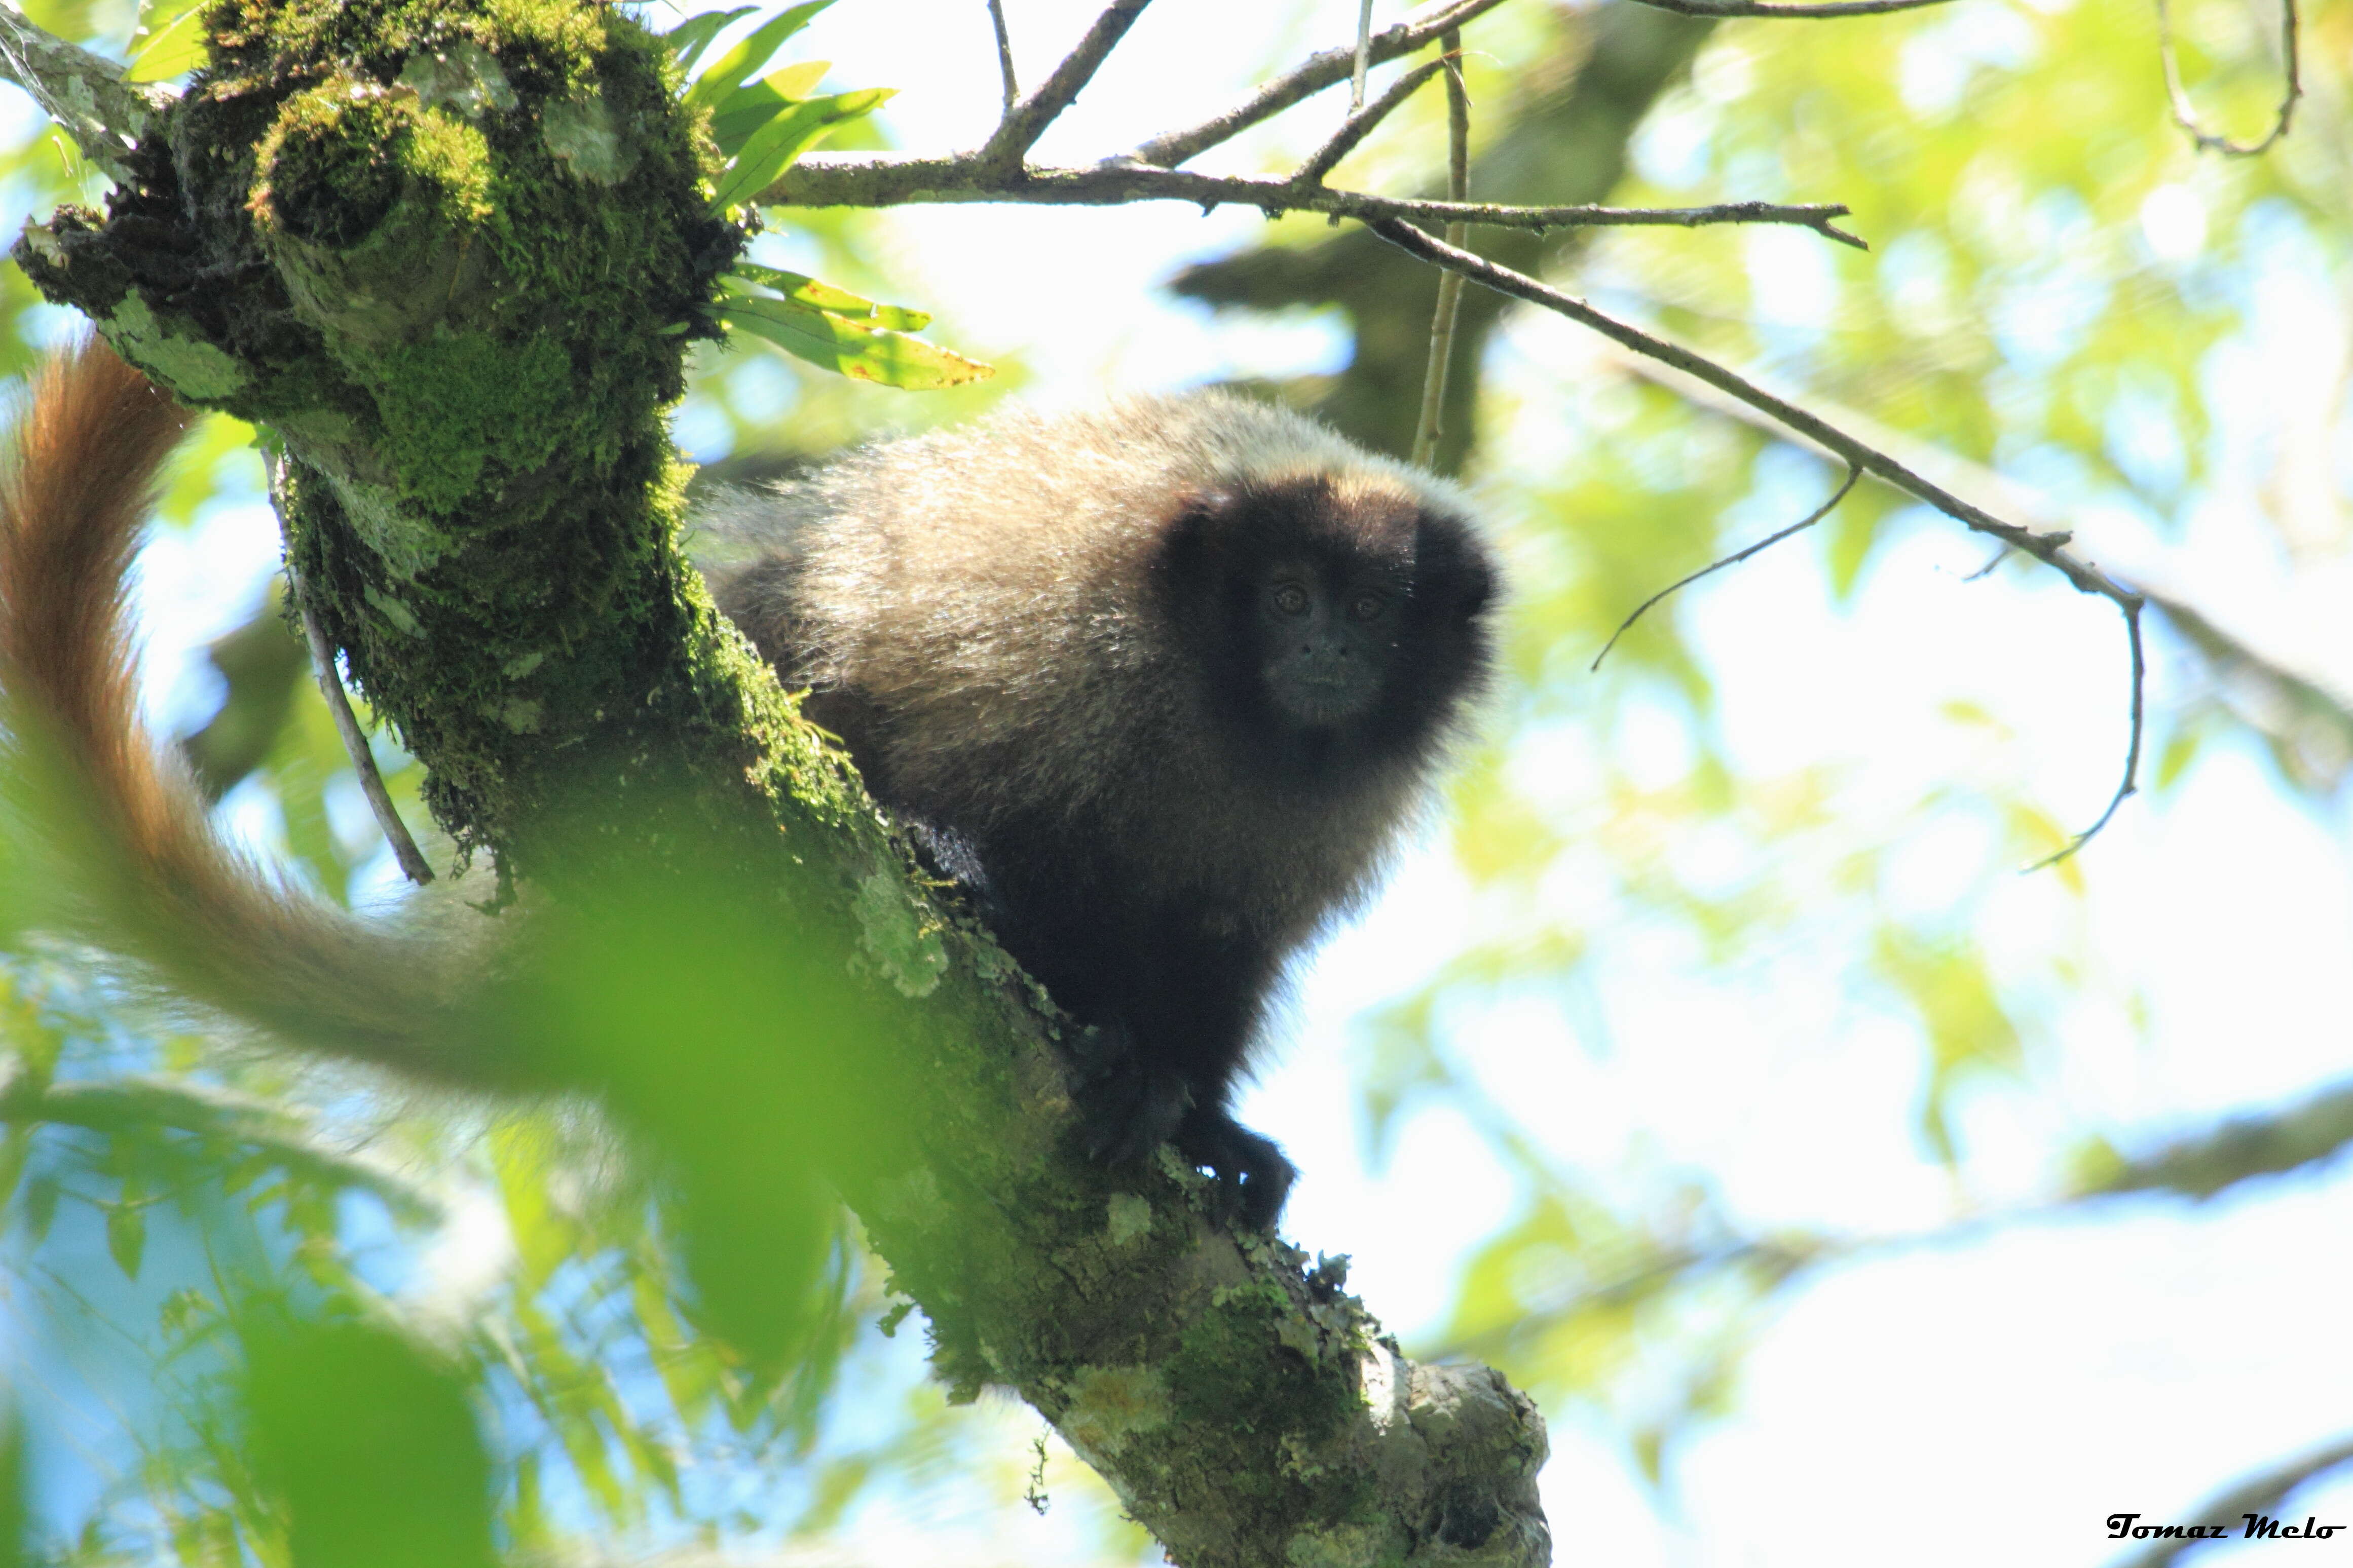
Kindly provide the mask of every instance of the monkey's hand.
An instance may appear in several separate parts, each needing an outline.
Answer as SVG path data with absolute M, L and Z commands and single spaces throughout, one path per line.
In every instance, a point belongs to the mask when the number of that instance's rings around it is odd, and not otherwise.
M 1274 1142 L 1241 1126 L 1221 1110 L 1196 1108 L 1187 1114 L 1175 1134 L 1177 1147 L 1188 1163 L 1212 1170 L 1218 1177 L 1219 1192 L 1239 1223 L 1254 1229 L 1271 1230 L 1298 1171 Z
M 1123 1026 L 1099 1026 L 1087 1053 L 1081 1060 L 1072 1091 L 1081 1110 L 1082 1141 L 1090 1156 L 1107 1164 L 1134 1164 L 1146 1161 L 1160 1145 L 1172 1140 L 1194 1102 L 1190 1089 L 1181 1075 L 1145 1065 Z

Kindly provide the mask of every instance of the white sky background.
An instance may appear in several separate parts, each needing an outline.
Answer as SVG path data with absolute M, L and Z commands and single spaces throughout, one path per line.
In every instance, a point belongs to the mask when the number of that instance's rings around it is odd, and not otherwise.
M 2353 1284 L 2343 1181 L 2272 1183 L 2203 1210 L 2157 1201 L 1833 1269 L 1798 1293 L 1757 1344 L 1736 1414 L 1681 1453 L 1664 1510 L 1575 1411 L 1555 1410 L 1546 1493 L 1562 1562 L 1654 1565 L 2101 1564 L 2119 1556 L 2100 1521 L 2119 1510 L 2175 1521 L 2217 1487 L 2353 1427 Z M 2228 1108 L 2279 1100 L 2348 1072 L 2353 903 L 2347 805 L 2314 812 L 2284 800 L 2249 746 L 2212 751 L 2176 794 L 2130 803 L 2085 858 L 2095 951 L 2115 977 L 2147 991 L 2156 1023 L 2144 1041 L 2089 1005 L 2039 1062 L 2035 1096 L 1982 1096 L 1963 1121 L 1979 1195 L 2024 1198 L 2043 1188 L 2059 1133 L 2101 1129 L 2134 1144 Z M 1736 763 L 1759 773 L 1812 761 L 1849 763 L 1862 805 L 1908 800 L 1936 779 L 1988 778 L 2088 822 L 2112 789 L 2122 741 L 2122 647 L 2112 608 L 2023 575 L 1965 585 L 1985 552 L 1932 525 L 1883 552 L 1850 611 L 1831 605 L 1802 542 L 1712 579 L 1681 610 L 1711 664 Z M 1951 1215 L 1951 1185 L 1909 1137 L 1921 1053 L 1902 1028 L 1831 993 L 1801 953 L 1769 972 L 1704 977 L 1671 942 L 1630 940 L 1599 1000 L 1606 1047 L 1541 1007 L 1504 1008 L 1464 1026 L 1463 1052 L 1565 1158 L 1602 1169 L 1706 1167 L 1743 1217 L 1873 1234 L 1934 1227 Z M 1247 243 L 1258 216 L 1166 205 L 1112 212 L 944 206 L 879 217 L 903 300 L 939 311 L 944 339 L 981 355 L 1017 350 L 1036 373 L 1029 396 L 1050 406 L 1236 374 L 1331 369 L 1346 350 L 1335 321 L 1212 320 L 1156 289 L 1181 264 Z M 1303 1247 L 1353 1255 L 1353 1286 L 1409 1341 L 1441 1320 L 1460 1258 L 1514 1212 L 1513 1186 L 1451 1112 L 1414 1119 L 1384 1173 L 1367 1173 L 1345 1081 L 1351 1015 L 1425 978 L 1478 912 L 1443 860 L 1418 854 L 1369 919 L 1324 950 L 1301 984 L 1296 1038 L 1240 1109 L 1304 1168 L 1284 1228 Z M 1226 105 L 1268 64 L 1350 36 L 1352 1 L 1163 0 L 1038 151 L 1043 160 L 1085 162 Z M 997 105 L 994 48 L 982 0 L 842 0 L 795 52 L 836 60 L 835 87 L 898 86 L 888 122 L 909 151 L 977 144 Z M 2345 571 L 2319 596 L 2218 500 L 2198 508 L 2182 540 L 2159 546 L 2118 521 L 2111 557 L 2162 566 L 2253 636 L 2274 631 L 2353 688 Z M 148 555 L 141 598 L 159 655 L 187 648 L 241 619 L 276 555 L 266 510 L 224 507 Z M 951 1506 L 930 1495 L 881 1497 L 858 1517 L 877 1560 L 1068 1562 L 1087 1550 L 1066 1511 Z M 1566 323 L 1524 322 L 1494 349 L 1489 389 L 1514 410 L 1485 459 L 1493 469 L 1541 471 L 1557 460 L 1557 408 L 1603 376 Z M 2327 352 L 2306 315 L 2281 312 L 2216 359 L 2218 384 L 2240 413 L 2221 439 L 2256 441 L 2271 405 Z M 1094 13 L 1084 0 L 1007 0 L 1023 86 L 1036 83 Z M 1976 874 L 1989 845 L 1931 820 L 1905 858 L 1907 886 L 1929 908 Z M 2021 881 L 1989 937 L 2024 951 L 2065 914 L 2050 888 Z M 2008 749 L 1962 753 L 1935 711 L 1949 697 L 1975 699 L 2017 732 Z M 2210 1550 L 2206 1563 L 2353 1562 L 2353 1537 Z M 2353 1525 L 2353 1482 L 2301 1497 L 2295 1511 Z M 1328 93 L 1281 134 L 1303 150 L 1339 112 Z M 1632 724 L 1623 741 L 1675 771 L 1674 736 Z M 2343 327 L 2344 279 L 2323 279 L 2303 305 Z M 184 678 L 158 705 L 200 713 L 207 700 Z M 1799 268 L 1788 301 L 1760 292 L 1759 313 L 1808 310 Z M 1803 476 L 1779 500 L 1792 518 L 1811 507 Z M 1036 1424 L 1011 1412 L 1008 1442 Z

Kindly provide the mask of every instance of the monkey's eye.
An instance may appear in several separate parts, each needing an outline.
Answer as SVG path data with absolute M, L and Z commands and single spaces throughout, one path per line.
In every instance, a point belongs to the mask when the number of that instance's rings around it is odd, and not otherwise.
M 1368 621 L 1378 617 L 1386 608 L 1388 601 L 1384 595 L 1373 593 L 1366 593 L 1356 598 L 1349 608 L 1352 617 L 1359 621 Z
M 1279 587 L 1273 595 L 1273 604 L 1279 611 L 1289 616 L 1298 616 L 1306 613 L 1309 605 L 1309 595 L 1303 587 L 1295 584 L 1285 584 Z

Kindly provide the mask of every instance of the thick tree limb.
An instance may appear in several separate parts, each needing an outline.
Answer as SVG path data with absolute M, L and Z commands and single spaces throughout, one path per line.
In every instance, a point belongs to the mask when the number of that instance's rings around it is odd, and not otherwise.
M 453 193 L 449 163 L 415 165 L 376 202 L 345 180 L 416 108 L 388 97 L 384 116 L 307 114 L 313 85 L 400 65 L 408 10 L 306 7 L 280 37 L 259 3 L 182 105 L 148 128 L 106 217 L 69 212 L 28 234 L 15 254 L 49 297 L 84 310 L 121 352 L 185 399 L 269 423 L 289 451 L 288 542 L 324 637 L 429 773 L 427 803 L 455 840 L 490 851 L 551 910 L 596 910 L 616 872 L 675 864 L 681 845 L 709 844 L 755 884 L 728 901 L 760 920 L 713 1066 L 649 1059 L 635 1015 L 606 1007 L 566 1034 L 543 1005 L 438 1065 L 444 1079 L 603 1091 L 685 1168 L 711 1151 L 807 1146 L 934 1330 L 938 1373 L 963 1394 L 1009 1385 L 1047 1415 L 1183 1564 L 1244 1568 L 1274 1562 L 1542 1564 L 1551 1552 L 1534 1480 L 1546 1447 L 1535 1407 L 1484 1368 L 1414 1367 L 1342 1281 L 1268 1237 L 1233 1235 L 1206 1212 L 1203 1178 L 1176 1166 L 1115 1175 L 1076 1153 L 1061 1047 L 1027 983 L 966 916 L 936 902 L 858 785 L 716 614 L 678 545 L 679 476 L 661 421 L 688 339 L 738 236 L 708 215 L 706 152 L 672 113 L 659 45 L 614 7 L 583 1 L 511 33 L 491 8 L 453 10 L 450 20 L 515 86 L 512 109 L 473 95 L 484 179 Z M 626 155 L 592 158 L 546 130 L 541 92 L 596 81 Z M 888 1121 L 848 1113 L 884 1087 Z M 826 1118 L 875 1135 L 850 1150 Z M 510 191 L 533 194 L 529 206 L 483 212 Z
M 172 102 L 176 95 L 168 86 L 127 83 L 120 65 L 48 34 L 12 9 L 0 9 L 0 75 L 27 89 L 91 162 L 111 178 L 121 179 L 126 169 L 125 153 L 150 128 L 155 115 Z
M 2353 1141 L 2353 1083 L 2326 1090 L 2283 1110 L 2232 1118 L 2150 1152 L 2094 1172 L 2076 1188 L 2075 1197 L 2086 1197 L 2165 1190 L 2202 1200 L 2245 1181 L 2297 1170 L 2338 1156 Z

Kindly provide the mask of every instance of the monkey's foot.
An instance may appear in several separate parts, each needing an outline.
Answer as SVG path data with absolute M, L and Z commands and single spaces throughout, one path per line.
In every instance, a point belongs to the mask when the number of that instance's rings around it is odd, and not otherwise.
M 1239 1223 L 1254 1229 L 1271 1230 L 1298 1172 L 1274 1142 L 1243 1127 L 1221 1110 L 1195 1108 L 1184 1120 L 1175 1134 L 1179 1152 L 1192 1163 L 1210 1169 L 1217 1174 L 1219 1194 Z
M 1111 1059 L 1084 1073 L 1073 1091 L 1082 1111 L 1082 1134 L 1090 1156 L 1110 1165 L 1140 1163 L 1176 1134 L 1192 1103 L 1190 1089 L 1178 1075 L 1145 1068 L 1123 1052 L 1113 1052 Z

